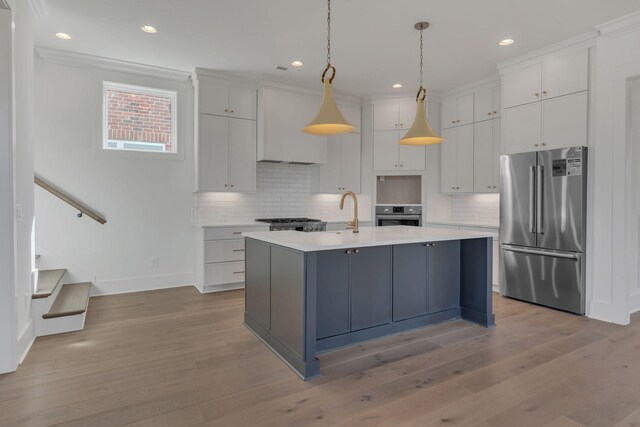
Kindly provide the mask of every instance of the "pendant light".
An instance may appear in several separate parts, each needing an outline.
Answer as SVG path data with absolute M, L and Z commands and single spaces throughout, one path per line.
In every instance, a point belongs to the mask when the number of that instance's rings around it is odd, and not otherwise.
M 355 127 L 348 123 L 341 112 L 333 99 L 332 84 L 336 74 L 336 69 L 331 64 L 331 40 L 330 36 L 331 28 L 331 0 L 327 0 L 328 11 L 327 18 L 327 65 L 322 74 L 321 80 L 324 86 L 323 91 L 323 96 L 319 110 L 313 121 L 303 128 L 303 132 L 319 135 L 328 135 L 352 132 Z M 331 71 L 331 77 L 327 76 L 327 71 Z
M 415 24 L 414 28 L 420 31 L 420 86 L 416 98 L 417 107 L 414 121 L 410 129 L 404 137 L 398 143 L 405 145 L 412 145 L 419 146 L 437 144 L 442 142 L 443 138 L 436 133 L 430 126 L 427 119 L 426 114 L 425 102 L 426 98 L 426 90 L 423 86 L 423 31 L 429 27 L 429 23 L 423 21 Z

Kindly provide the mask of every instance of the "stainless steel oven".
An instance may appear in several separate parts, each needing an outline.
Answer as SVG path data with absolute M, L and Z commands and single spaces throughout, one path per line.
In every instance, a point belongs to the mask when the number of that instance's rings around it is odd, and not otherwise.
M 415 226 L 419 227 L 422 226 L 422 207 L 420 206 L 410 205 L 412 206 L 376 206 L 376 226 L 396 226 L 400 225 L 409 226 Z

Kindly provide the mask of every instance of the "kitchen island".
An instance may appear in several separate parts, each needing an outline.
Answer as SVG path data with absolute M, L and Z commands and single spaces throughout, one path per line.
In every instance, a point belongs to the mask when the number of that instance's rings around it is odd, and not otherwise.
M 359 342 L 441 322 L 460 318 L 488 327 L 495 325 L 492 309 L 492 233 L 487 233 L 422 227 L 395 226 L 385 227 L 361 228 L 357 234 L 350 231 L 307 233 L 292 231 L 258 232 L 245 233 L 245 325 L 305 380 L 320 374 L 320 364 L 316 354 Z

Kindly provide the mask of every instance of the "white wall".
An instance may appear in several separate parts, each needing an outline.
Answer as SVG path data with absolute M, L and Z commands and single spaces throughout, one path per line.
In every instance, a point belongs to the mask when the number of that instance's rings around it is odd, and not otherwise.
M 632 197 L 630 201 L 630 213 L 629 224 L 630 228 L 628 234 L 630 238 L 630 252 L 629 269 L 630 277 L 629 290 L 631 306 L 631 311 L 635 311 L 640 310 L 640 199 L 640 194 L 636 191 L 632 191 Z M 631 132 L 631 157 L 632 161 L 631 174 L 631 189 L 640 189 L 640 168 L 636 166 L 640 161 L 640 77 L 633 79 L 631 86 L 631 114 L 629 115 Z
M 629 113 L 629 80 L 640 76 L 640 12 L 598 27 L 601 33 L 597 40 L 596 78 L 595 139 L 592 155 L 594 160 L 593 241 L 593 286 L 589 312 L 589 316 L 622 324 L 628 324 L 630 319 L 630 291 L 637 278 L 629 275 L 628 266 L 638 260 L 627 258 L 630 241 L 628 200 L 638 191 L 631 186 L 630 169 L 637 168 L 638 160 L 632 158 L 628 136 L 629 124 L 627 120 Z
M 93 294 L 118 293 L 192 284 L 194 268 L 194 229 L 191 225 L 193 158 L 193 86 L 186 74 L 72 54 L 42 50 L 36 62 L 36 136 L 35 165 L 38 174 L 105 216 L 108 222 L 101 225 L 87 217 L 77 219 L 75 210 L 41 189 L 36 190 L 36 228 L 37 244 L 47 254 L 57 255 L 65 266 L 88 272 L 95 283 Z M 169 159 L 161 159 L 141 153 L 104 153 L 101 149 L 102 84 L 104 80 L 178 91 L 178 157 Z M 159 258 L 159 267 L 152 267 L 152 258 Z
M 14 371 L 17 363 L 15 351 L 16 343 L 16 326 L 14 300 L 14 231 L 13 166 L 13 154 L 11 124 L 12 110 L 11 99 L 12 77 L 11 68 L 12 64 L 11 53 L 12 32 L 11 27 L 11 11 L 0 8 L 0 350 L 0 373 Z

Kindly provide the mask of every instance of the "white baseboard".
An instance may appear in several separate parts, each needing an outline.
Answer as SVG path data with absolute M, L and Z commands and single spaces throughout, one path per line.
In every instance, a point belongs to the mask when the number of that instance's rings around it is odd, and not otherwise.
M 629 305 L 630 309 L 630 313 L 634 313 L 638 311 L 640 311 L 640 293 L 635 293 L 637 294 L 632 294 L 630 297 Z
M 624 325 L 628 325 L 630 322 L 630 314 L 626 305 L 623 310 L 610 303 L 605 303 L 598 301 L 590 301 L 588 307 L 587 317 L 602 321 Z
M 228 291 L 231 290 L 244 289 L 244 282 L 240 282 L 238 283 L 227 284 L 219 285 L 207 285 L 202 289 L 198 286 L 196 286 L 201 293 L 208 293 Z
M 96 281 L 92 287 L 91 296 L 119 294 L 180 287 L 193 285 L 193 273 L 179 273 L 173 274 L 150 276 L 118 279 L 112 280 Z
M 19 337 L 17 342 L 16 353 L 18 357 L 18 364 L 21 365 L 26 357 L 34 342 L 36 337 L 35 330 L 35 324 L 32 318 L 28 325 L 24 328 Z

